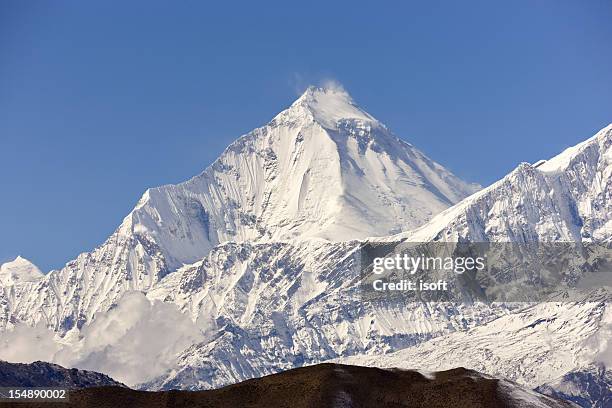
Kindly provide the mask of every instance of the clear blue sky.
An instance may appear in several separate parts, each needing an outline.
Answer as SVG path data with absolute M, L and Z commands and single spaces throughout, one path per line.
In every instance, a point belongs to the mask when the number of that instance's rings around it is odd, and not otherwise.
M 305 85 L 332 78 L 342 83 L 359 103 L 398 134 L 464 178 L 486 185 L 501 177 L 521 162 L 546 158 L 586 138 L 612 121 L 612 1 L 503 1 L 393 2 L 229 2 L 87 1 L 4 1 L 0 4 L 0 263 L 21 254 L 47 270 L 60 267 L 79 253 L 96 247 L 115 229 L 146 188 L 184 180 L 202 171 L 233 139 L 265 122 L 288 104 Z

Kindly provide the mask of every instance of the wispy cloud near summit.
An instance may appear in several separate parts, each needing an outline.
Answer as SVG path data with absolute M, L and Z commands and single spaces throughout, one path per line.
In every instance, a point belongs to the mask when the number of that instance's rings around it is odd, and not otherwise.
M 309 86 L 313 86 L 328 89 L 333 91 L 346 93 L 347 91 L 340 81 L 329 75 L 324 75 L 316 78 L 295 72 L 289 81 L 289 84 L 297 97 L 303 94 Z

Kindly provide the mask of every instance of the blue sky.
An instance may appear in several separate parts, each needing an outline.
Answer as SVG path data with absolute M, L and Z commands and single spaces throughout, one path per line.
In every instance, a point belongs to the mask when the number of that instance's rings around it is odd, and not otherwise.
M 306 85 L 332 79 L 340 82 L 365 109 L 388 125 L 392 130 L 465 179 L 486 185 L 501 177 L 521 162 L 546 158 L 586 138 L 612 121 L 612 3 L 608 1 L 478 1 L 366 2 L 253 2 L 235 3 L 132 1 L 9 1 L 0 2 L 0 263 L 21 254 L 47 270 L 60 267 L 79 253 L 99 245 L 116 228 L 147 187 L 182 181 L 202 171 L 236 137 L 266 122 L 290 103 Z

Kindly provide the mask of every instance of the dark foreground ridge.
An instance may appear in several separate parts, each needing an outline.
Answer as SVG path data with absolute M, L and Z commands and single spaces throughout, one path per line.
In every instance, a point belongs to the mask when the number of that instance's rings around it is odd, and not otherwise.
M 330 407 L 346 408 L 351 407 L 373 407 L 482 408 L 573 407 L 571 403 L 535 393 L 510 382 L 495 379 L 461 368 L 425 375 L 415 371 L 384 369 L 334 364 L 321 364 L 290 370 L 285 372 L 247 381 L 215 390 L 199 391 L 173 391 L 155 392 L 137 391 L 122 387 L 98 387 L 71 391 L 69 403 L 42 402 L 38 403 L 16 403 L 2 404 L 7 407 L 64 407 L 93 407 L 105 408 L 128 407 L 289 407 L 293 408 Z
M 12 363 L 0 360 L 0 387 L 54 387 L 76 389 L 92 387 L 109 386 L 126 387 L 125 385 L 112 379 L 108 376 L 97 372 L 75 369 L 68 369 L 55 364 L 39 361 L 28 364 Z

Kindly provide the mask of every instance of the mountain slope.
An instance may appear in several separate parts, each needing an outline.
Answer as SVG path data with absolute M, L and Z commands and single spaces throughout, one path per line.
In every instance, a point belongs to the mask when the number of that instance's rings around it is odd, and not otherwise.
M 270 123 L 247 134 L 236 141 L 204 172 L 186 182 L 147 190 L 134 209 L 105 243 L 91 252 L 81 254 L 59 271 L 54 271 L 39 282 L 1 290 L 0 302 L 6 311 L 0 315 L 0 328 L 5 328 L 17 321 L 36 323 L 40 321 L 61 333 L 89 322 L 97 312 L 106 311 L 128 290 L 148 290 L 163 277 L 182 266 L 203 259 L 217 244 L 232 241 L 275 240 L 321 238 L 334 241 L 384 235 L 416 227 L 476 190 L 477 186 L 465 183 L 410 145 L 397 138 L 383 125 L 356 105 L 347 93 L 338 89 L 309 88 L 291 107 L 277 115 Z
M 387 355 L 356 356 L 338 360 L 344 363 L 371 366 L 431 370 L 442 370 L 460 366 L 479 371 L 497 377 L 509 379 L 532 388 L 556 378 L 566 373 L 591 364 L 606 348 L 609 340 L 606 336 L 612 322 L 612 308 L 608 305 L 612 299 L 607 295 L 586 294 L 584 302 L 558 303 L 544 303 L 529 307 L 522 311 L 505 316 L 466 331 L 451 333 Z
M 601 365 L 593 365 L 580 370 L 568 373 L 552 381 L 537 387 L 537 391 L 544 394 L 571 401 L 585 408 L 608 408 L 612 406 L 612 371 Z
M 474 242 L 557 242 L 561 241 L 578 242 L 609 242 L 612 232 L 612 124 L 587 140 L 569 149 L 542 164 L 535 166 L 523 163 L 501 180 L 471 196 L 457 205 L 441 213 L 425 225 L 415 230 L 400 234 L 392 240 L 403 239 L 414 242 L 443 241 L 455 242 L 463 240 Z
M 175 303 L 193 318 L 210 318 L 211 337 L 190 347 L 178 356 L 178 366 L 154 381 L 143 386 L 148 389 L 191 389 L 214 388 L 307 364 L 312 364 L 338 357 L 363 353 L 378 354 L 413 345 L 431 337 L 476 326 L 506 313 L 511 307 L 491 307 L 487 305 L 439 304 L 416 303 L 408 306 L 401 302 L 379 304 L 364 301 L 360 288 L 360 242 L 334 243 L 312 240 L 310 241 L 254 244 L 246 243 L 229 243 L 217 247 L 202 261 L 184 268 L 166 277 L 147 294 L 149 298 Z
M 111 386 L 125 387 L 124 385 L 103 374 L 95 372 L 73 369 L 67 369 L 58 365 L 39 361 L 29 364 L 9 363 L 4 361 L 0 361 L 0 387 L 57 387 L 73 389 L 90 387 Z
M 190 392 L 182 391 L 160 392 L 140 392 L 127 389 L 107 387 L 72 391 L 68 402 L 61 404 L 67 407 L 129 406 L 134 407 L 184 407 L 188 406 L 215 407 L 319 407 L 323 408 L 354 407 L 410 407 L 414 408 L 457 407 L 502 408 L 563 408 L 576 407 L 573 404 L 529 390 L 508 381 L 493 378 L 461 368 L 437 373 L 422 373 L 414 371 L 390 370 L 334 364 L 322 364 L 297 369 L 244 382 L 216 390 Z M 19 406 L 42 407 L 49 403 L 31 404 Z

